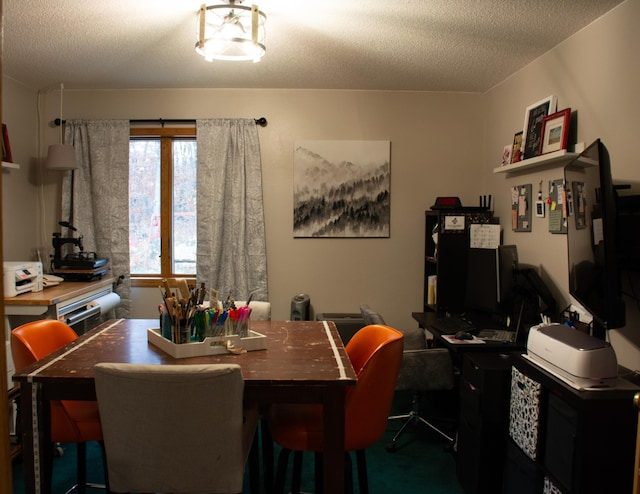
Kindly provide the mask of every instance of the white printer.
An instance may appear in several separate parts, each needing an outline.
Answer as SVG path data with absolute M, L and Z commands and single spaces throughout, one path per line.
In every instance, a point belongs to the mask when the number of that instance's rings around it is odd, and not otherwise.
M 41 262 L 8 262 L 4 261 L 4 293 L 5 297 L 12 297 L 29 292 L 37 292 L 43 290 L 43 267 Z
M 530 329 L 527 342 L 527 354 L 523 356 L 576 389 L 588 389 L 614 387 L 617 383 L 618 369 L 615 351 L 609 343 L 564 325 L 557 324 L 534 326 Z

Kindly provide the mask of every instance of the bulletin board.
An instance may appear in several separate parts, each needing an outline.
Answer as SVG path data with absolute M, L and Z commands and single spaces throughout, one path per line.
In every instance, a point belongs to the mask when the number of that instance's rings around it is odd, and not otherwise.
M 548 226 L 549 232 L 559 234 L 566 234 L 567 230 L 567 220 L 569 211 L 568 208 L 567 195 L 563 179 L 557 179 L 549 182 L 549 228 Z
M 532 185 L 529 184 L 522 185 L 511 187 L 511 203 L 512 225 L 512 230 L 518 232 L 530 232 L 532 224 L 531 223 L 532 214 L 531 210 L 532 204 Z

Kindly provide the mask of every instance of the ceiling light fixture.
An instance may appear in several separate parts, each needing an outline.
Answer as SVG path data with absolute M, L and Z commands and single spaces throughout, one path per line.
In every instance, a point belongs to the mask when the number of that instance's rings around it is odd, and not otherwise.
M 248 6 L 240 5 L 243 0 L 229 0 L 229 4 L 224 4 L 208 6 L 202 3 L 198 16 L 198 40 L 195 46 L 196 52 L 203 56 L 207 61 L 219 60 L 234 61 L 248 61 L 259 62 L 266 50 L 265 45 L 265 28 L 266 16 L 256 5 Z
M 52 145 L 48 146 L 48 152 L 46 164 L 46 168 L 50 170 L 60 171 L 73 170 L 78 168 L 74 148 L 72 144 L 64 144 L 63 135 L 63 121 L 62 117 L 63 101 L 63 94 L 64 86 L 61 82 L 60 89 L 60 144 Z

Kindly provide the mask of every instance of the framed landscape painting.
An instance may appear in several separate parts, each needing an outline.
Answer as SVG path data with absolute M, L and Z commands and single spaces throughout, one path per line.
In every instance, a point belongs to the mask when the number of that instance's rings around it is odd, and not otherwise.
M 293 229 L 294 237 L 384 237 L 389 237 L 390 227 L 390 141 L 330 140 L 300 140 L 294 144 L 294 198 Z

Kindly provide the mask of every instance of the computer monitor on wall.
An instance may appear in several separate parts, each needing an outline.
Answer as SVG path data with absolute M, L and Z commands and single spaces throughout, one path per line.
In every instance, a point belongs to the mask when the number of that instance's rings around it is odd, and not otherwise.
M 612 179 L 609 154 L 601 140 L 597 140 L 565 168 L 565 185 L 571 193 L 573 216 L 568 218 L 567 238 L 569 279 L 569 291 L 572 297 L 593 316 L 593 335 L 605 339 L 607 330 L 623 327 L 625 323 L 625 312 L 616 247 L 616 226 L 617 219 L 615 189 Z

